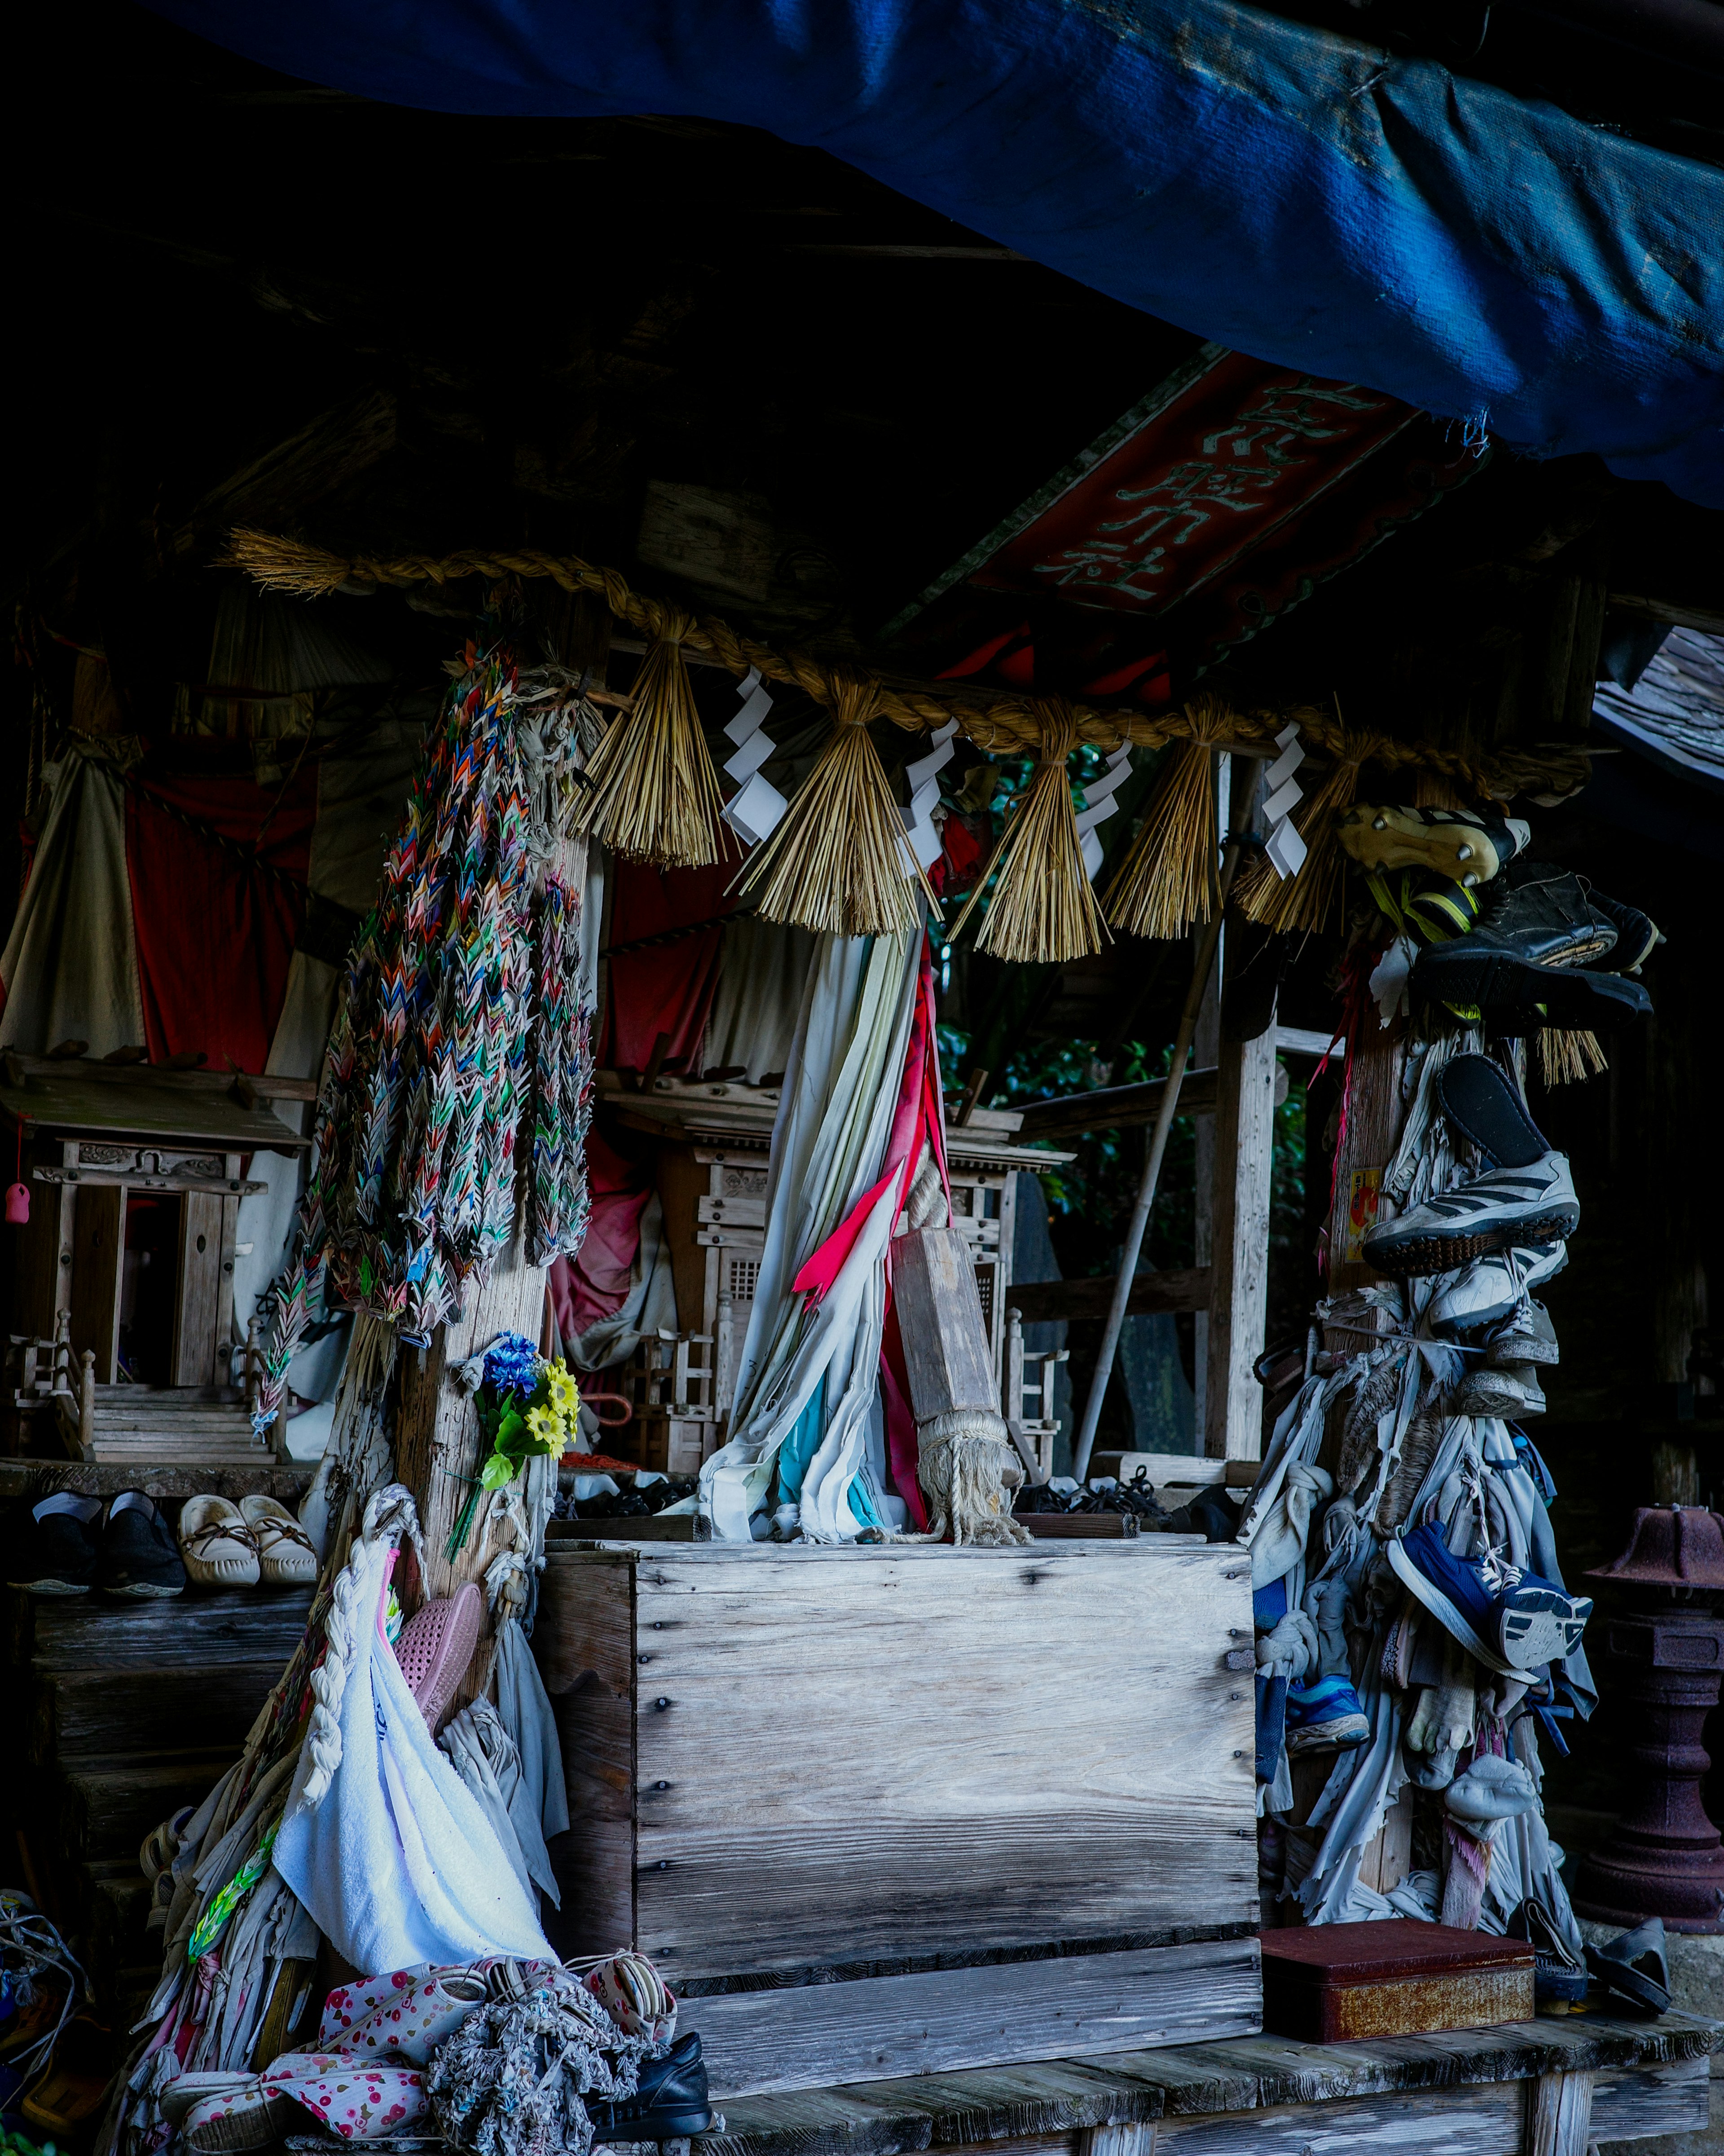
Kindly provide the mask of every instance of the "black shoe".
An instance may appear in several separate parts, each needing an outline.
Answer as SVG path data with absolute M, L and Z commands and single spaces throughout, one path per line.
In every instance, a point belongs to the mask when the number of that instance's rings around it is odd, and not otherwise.
M 1621 974 L 1638 974 L 1640 968 L 1664 937 L 1649 916 L 1637 909 L 1592 889 L 1587 896 L 1591 908 L 1609 920 L 1616 931 L 1617 941 L 1612 951 L 1609 970 Z
M 6 1528 L 3 1556 L 5 1584 L 44 1596 L 64 1597 L 86 1594 L 95 1582 L 98 1559 L 97 1518 L 101 1508 L 100 1500 L 65 1492 L 33 1502 L 21 1502 L 13 1507 Z
M 690 2138 L 706 2133 L 712 2123 L 708 2082 L 698 2032 L 690 2031 L 662 2058 L 642 2064 L 636 2095 L 617 2102 L 584 2099 L 596 2138 L 637 2141 Z
M 1653 2017 L 1670 2010 L 1670 1991 L 1665 1931 L 1661 1918 L 1653 1917 L 1601 1947 L 1588 1946 L 1585 1958 L 1592 1976 L 1643 2014 Z
M 97 1584 L 104 1593 L 122 1599 L 162 1599 L 181 1594 L 187 1585 L 187 1574 L 171 1530 L 156 1502 L 141 1491 L 120 1492 L 109 1504 L 101 1529 Z
M 1471 934 L 1483 936 L 1526 960 L 1555 967 L 1597 967 L 1611 957 L 1617 939 L 1617 927 L 1593 901 L 1589 889 L 1574 872 L 1547 862 L 1520 860 L 1511 864 L 1494 887 L 1480 894 L 1480 916 Z

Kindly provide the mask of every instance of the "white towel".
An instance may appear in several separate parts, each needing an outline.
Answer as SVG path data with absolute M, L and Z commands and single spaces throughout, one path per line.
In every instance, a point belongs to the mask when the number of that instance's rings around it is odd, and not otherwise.
M 301 1794 L 312 1763 L 309 1743 L 301 1753 L 274 1856 L 275 1864 L 340 1953 L 364 1975 L 427 1964 L 465 1964 L 498 1954 L 528 1960 L 556 1960 L 526 1893 L 485 1814 L 434 1743 L 394 1656 L 374 1621 L 384 1588 L 387 1550 L 380 1541 L 355 1545 L 356 1609 L 363 1613 L 363 1634 L 346 1682 L 339 1714 L 341 1758 L 328 1790 L 315 1808 L 304 1804 Z

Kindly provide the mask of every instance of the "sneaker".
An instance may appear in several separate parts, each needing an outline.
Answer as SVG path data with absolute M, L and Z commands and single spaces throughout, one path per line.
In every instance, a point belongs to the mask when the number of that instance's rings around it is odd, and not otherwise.
M 1352 1749 L 1365 1743 L 1371 1736 L 1371 1725 L 1365 1716 L 1355 1687 L 1348 1678 L 1340 1675 L 1321 1676 L 1310 1686 L 1290 1685 L 1286 1694 L 1285 1743 L 1290 1756 L 1324 1749 Z
M 1590 1979 L 1585 1964 L 1573 1953 L 1548 1913 L 1538 1902 L 1528 1899 L 1518 1905 L 1507 1919 L 1506 1937 L 1526 1941 L 1533 1949 L 1535 1972 L 1535 2005 L 1539 2013 L 1564 2015 L 1578 2009 L 1584 2000 Z
M 1477 891 L 1460 883 L 1445 881 L 1432 888 L 1413 894 L 1404 901 L 1403 911 L 1424 942 L 1440 942 L 1469 933 L 1477 921 L 1480 909 Z
M 1529 1289 L 1542 1285 L 1564 1269 L 1568 1261 L 1565 1241 L 1543 1245 L 1516 1245 L 1480 1259 L 1464 1270 L 1433 1300 L 1429 1313 L 1431 1323 L 1452 1334 L 1465 1334 L 1505 1318 L 1526 1296 Z
M 1487 1365 L 1512 1368 L 1527 1365 L 1554 1367 L 1560 1360 L 1559 1346 L 1549 1314 L 1544 1306 L 1528 1296 L 1490 1335 L 1484 1353 Z
M 1530 827 L 1523 821 L 1472 812 L 1439 808 L 1358 805 L 1337 821 L 1337 835 L 1344 850 L 1368 870 L 1418 868 L 1432 870 L 1467 888 L 1488 882 L 1530 843 Z
M 1485 1365 L 1470 1370 L 1449 1399 L 1448 1410 L 1458 1418 L 1507 1419 L 1545 1412 L 1546 1402 L 1528 1365 L 1515 1369 Z
M 1589 1599 L 1571 1596 L 1560 1586 L 1494 1557 L 1459 1558 L 1449 1550 L 1441 1526 L 1433 1522 L 1387 1545 L 1391 1565 L 1403 1584 L 1474 1658 L 1498 1674 L 1516 1678 L 1568 1656 L 1578 1642 L 1593 1606 Z
M 102 1509 L 100 1499 L 63 1491 L 33 1504 L 21 1502 L 13 1507 L 7 1527 L 3 1554 L 5 1584 L 42 1596 L 67 1597 L 88 1594 L 95 1582 L 98 1550 L 95 1522 Z
M 110 1502 L 101 1530 L 97 1582 L 103 1593 L 126 1599 L 166 1599 L 183 1593 L 187 1574 L 164 1517 L 155 1502 L 142 1491 L 133 1490 L 119 1493 Z
M 664 2056 L 642 2063 L 635 2095 L 608 2102 L 593 2096 L 584 2099 L 596 2141 L 659 2141 L 706 2134 L 712 2122 L 708 2081 L 698 2032 L 690 2031 L 678 2040 Z
M 1529 1168 L 1497 1168 L 1367 1231 L 1362 1245 L 1366 1261 L 1380 1272 L 1396 1276 L 1435 1275 L 1455 1270 L 1494 1251 L 1562 1241 L 1578 1226 L 1579 1211 L 1566 1156 L 1551 1152 Z

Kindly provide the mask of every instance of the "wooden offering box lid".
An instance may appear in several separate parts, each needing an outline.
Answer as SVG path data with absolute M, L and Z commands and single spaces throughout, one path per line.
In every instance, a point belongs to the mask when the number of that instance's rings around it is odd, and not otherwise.
M 1485 2026 L 1533 2017 L 1533 1952 L 1527 1943 L 1408 1919 L 1270 1930 L 1262 1934 L 1265 2030 L 1297 2041 L 1316 2042 Z

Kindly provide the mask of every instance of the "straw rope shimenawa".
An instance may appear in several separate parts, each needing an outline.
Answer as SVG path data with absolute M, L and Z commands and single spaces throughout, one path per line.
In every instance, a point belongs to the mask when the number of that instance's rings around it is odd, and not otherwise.
M 1344 735 L 1331 768 L 1294 813 L 1294 825 L 1306 848 L 1306 857 L 1296 875 L 1284 880 L 1265 857 L 1253 862 L 1236 886 L 1236 900 L 1244 916 L 1279 933 L 1321 931 L 1325 926 L 1340 885 L 1341 852 L 1336 830 L 1340 814 L 1354 802 L 1361 764 L 1369 761 L 1383 762 L 1386 737 L 1368 734 Z
M 634 686 L 631 706 L 610 721 L 587 767 L 591 787 L 574 815 L 574 829 L 600 838 L 618 855 L 663 869 L 710 866 L 718 860 L 722 797 L 702 730 L 680 645 L 695 625 L 685 611 L 663 606 Z
M 743 890 L 758 892 L 757 911 L 767 920 L 844 937 L 903 934 L 915 924 L 917 911 L 911 895 L 911 875 L 920 880 L 936 918 L 938 901 L 906 844 L 903 819 L 868 726 L 879 714 L 878 685 L 858 677 L 839 677 L 834 683 L 834 732 L 774 831 L 756 849 L 742 881 Z
M 1107 918 L 1122 934 L 1167 940 L 1184 935 L 1193 923 L 1209 920 L 1215 890 L 1215 865 L 1219 858 L 1216 785 L 1212 747 L 1229 735 L 1229 715 L 1218 700 L 1205 695 L 1188 706 L 1191 737 L 1173 747 L 1157 783 L 1142 829 L 1106 894 Z
M 531 549 L 472 550 L 443 557 L 341 557 L 290 538 L 239 529 L 217 566 L 242 568 L 265 588 L 302 597 L 448 583 L 466 578 L 550 579 L 566 590 L 600 595 L 614 617 L 651 641 L 681 609 L 634 592 L 618 572 Z M 1426 742 L 1373 736 L 1367 753 L 1389 773 L 1407 767 L 1443 775 L 1483 798 L 1504 801 L 1525 792 L 1565 793 L 1584 782 L 1591 767 L 1585 748 L 1568 743 L 1503 748 L 1480 760 Z M 952 685 L 903 687 L 881 682 L 877 690 L 880 714 L 909 732 L 932 729 L 956 718 L 964 736 L 986 753 L 1010 756 L 1038 751 L 1043 729 L 1034 701 Z M 794 686 L 830 709 L 836 705 L 839 683 L 854 678 L 854 668 L 830 667 L 804 652 L 780 653 L 705 615 L 680 639 L 685 649 L 715 660 L 740 680 L 753 666 L 774 684 Z M 1190 712 L 1103 709 L 1071 704 L 1076 743 L 1111 750 L 1125 743 L 1149 747 L 1191 738 L 1197 727 Z M 1290 719 L 1298 723 L 1308 748 L 1337 756 L 1351 756 L 1356 737 L 1325 711 L 1305 706 L 1278 712 L 1228 712 L 1226 745 L 1266 750 Z
M 1106 931 L 1084 863 L 1066 761 L 1076 742 L 1076 719 L 1071 706 L 1063 699 L 1049 699 L 1036 704 L 1044 722 L 1036 773 L 1010 816 L 993 858 L 994 888 L 976 947 L 1011 962 L 1047 963 L 1072 960 L 1100 951 Z M 985 875 L 977 884 L 972 905 L 988 880 Z

